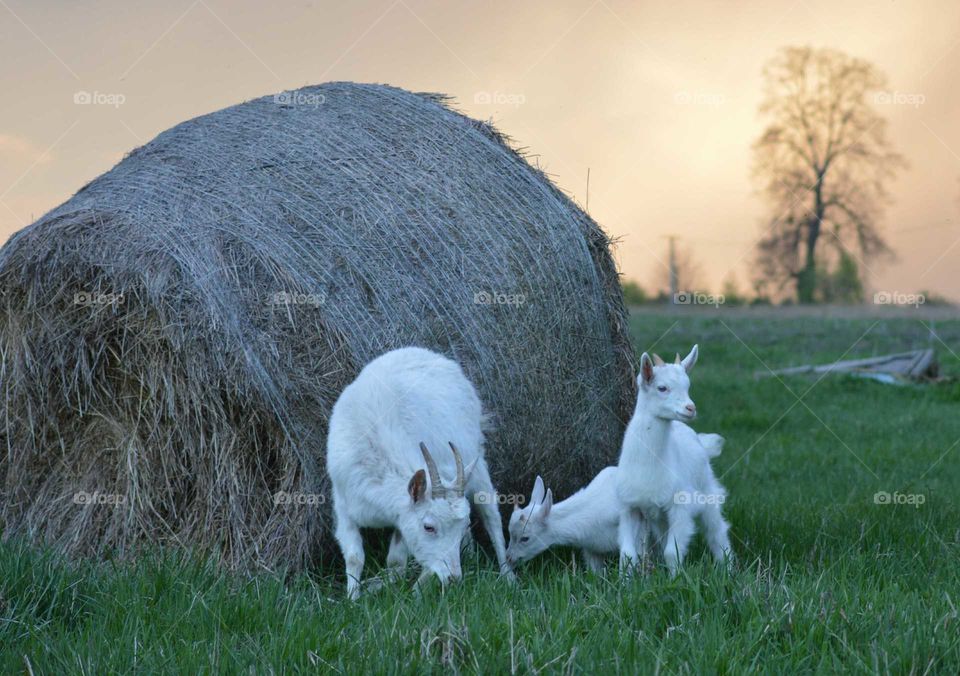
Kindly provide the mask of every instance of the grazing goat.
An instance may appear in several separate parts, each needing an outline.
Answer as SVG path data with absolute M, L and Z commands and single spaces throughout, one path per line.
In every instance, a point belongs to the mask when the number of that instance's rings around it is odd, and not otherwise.
M 603 469 L 587 486 L 562 502 L 554 504 L 551 490 L 544 491 L 544 484 L 540 475 L 536 479 L 529 503 L 523 508 L 516 507 L 511 517 L 509 527 L 510 539 L 507 551 L 507 561 L 513 567 L 538 555 L 550 547 L 557 545 L 580 548 L 586 566 L 595 573 L 603 569 L 603 555 L 619 552 L 618 526 L 622 508 L 617 493 L 617 466 L 611 466 Z M 697 434 L 698 439 L 710 457 L 720 455 L 724 439 L 716 434 Z M 659 541 L 659 524 L 652 524 L 655 531 L 653 541 Z
M 716 560 L 724 560 L 732 556 L 728 535 L 729 528 L 720 511 L 726 494 L 712 471 L 709 459 L 716 449 L 716 443 L 704 445 L 693 430 L 681 422 L 696 419 L 696 406 L 689 396 L 689 373 L 697 360 L 699 348 L 695 345 L 687 357 L 667 366 L 658 357 L 655 364 L 646 352 L 641 357 L 637 405 L 626 431 L 618 465 L 617 492 L 622 508 L 619 525 L 620 570 L 636 567 L 638 550 L 645 554 L 651 526 L 664 533 L 663 556 L 670 573 L 675 574 L 684 557 L 695 530 L 695 517 L 701 518 L 709 549 Z
M 387 559 L 388 569 L 395 573 L 403 569 L 410 553 L 424 569 L 418 583 L 434 572 L 443 582 L 461 577 L 460 547 L 469 525 L 470 501 L 479 492 L 488 494 L 476 503 L 503 572 L 512 576 L 506 563 L 503 531 L 495 493 L 484 457 L 483 412 L 477 392 L 456 362 L 423 348 L 409 347 L 389 352 L 369 362 L 340 396 L 331 415 L 327 445 L 327 470 L 331 480 L 336 527 L 335 535 L 345 559 L 348 596 L 358 597 L 364 556 L 361 527 L 394 527 Z M 448 448 L 452 451 L 434 458 L 428 449 Z M 440 474 L 453 475 L 457 478 L 450 484 L 444 484 Z
M 507 550 L 507 561 L 513 566 L 533 558 L 553 545 L 580 547 L 586 567 L 596 572 L 603 568 L 602 554 L 618 550 L 617 526 L 621 508 L 616 493 L 616 467 L 606 467 L 588 485 L 567 499 L 554 505 L 551 489 L 544 490 L 544 483 L 538 475 L 527 507 L 515 509 L 509 523 L 510 541 Z

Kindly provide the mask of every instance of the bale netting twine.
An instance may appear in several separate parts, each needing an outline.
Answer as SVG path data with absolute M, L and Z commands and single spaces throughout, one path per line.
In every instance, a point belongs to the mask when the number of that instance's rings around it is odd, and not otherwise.
M 379 85 L 331 83 L 257 99 L 181 123 L 133 152 L 66 202 L 12 237 L 0 251 L 0 481 L 0 524 L 4 537 L 27 537 L 76 555 L 129 556 L 156 544 L 197 549 L 234 568 L 302 568 L 335 552 L 325 460 L 325 433 L 332 404 L 365 363 L 388 350 L 413 344 L 457 359 L 477 387 L 491 421 L 486 451 L 495 484 L 504 493 L 527 493 L 539 472 L 560 497 L 571 493 L 614 459 L 635 396 L 633 362 L 617 273 L 602 229 L 493 129 L 451 109 L 446 98 Z

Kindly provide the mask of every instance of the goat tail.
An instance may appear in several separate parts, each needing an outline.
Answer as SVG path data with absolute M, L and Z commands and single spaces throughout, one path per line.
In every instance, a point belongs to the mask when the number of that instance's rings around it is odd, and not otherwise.
M 707 456 L 711 458 L 719 456 L 722 452 L 725 441 L 723 437 L 718 434 L 698 434 L 698 437 L 702 446 L 706 452 Z

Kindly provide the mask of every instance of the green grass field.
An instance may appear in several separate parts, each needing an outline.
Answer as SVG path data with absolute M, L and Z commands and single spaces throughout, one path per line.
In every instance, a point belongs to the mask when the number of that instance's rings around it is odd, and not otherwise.
M 146 557 L 135 564 L 64 562 L 16 543 L 0 544 L 0 672 L 68 673 L 155 672 L 431 672 L 734 673 L 757 672 L 960 673 L 960 508 L 960 382 L 900 388 L 845 376 L 753 379 L 756 370 L 935 346 L 947 375 L 960 376 L 960 320 L 779 318 L 775 313 L 738 313 L 721 310 L 707 313 L 643 313 L 632 318 L 637 352 L 654 346 L 665 358 L 698 342 L 702 348 L 691 391 L 701 413 L 696 429 L 723 433 L 728 443 L 714 467 L 731 494 L 725 508 L 739 561 L 733 570 L 714 569 L 698 540 L 682 575 L 672 580 L 662 572 L 627 581 L 618 578 L 614 560 L 603 577 L 583 573 L 571 550 L 551 552 L 522 570 L 516 587 L 498 581 L 490 558 L 471 556 L 465 562 L 466 580 L 442 593 L 434 587 L 418 598 L 404 583 L 351 603 L 344 600 L 341 577 L 238 577 L 222 574 L 201 561 L 168 554 Z M 906 504 L 876 504 L 876 493 L 887 493 Z

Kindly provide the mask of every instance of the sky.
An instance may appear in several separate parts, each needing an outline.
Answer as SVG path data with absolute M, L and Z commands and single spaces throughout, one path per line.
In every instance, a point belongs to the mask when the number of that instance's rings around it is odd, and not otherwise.
M 614 253 L 624 275 L 649 288 L 662 279 L 668 235 L 674 235 L 698 264 L 702 286 L 718 291 L 729 277 L 748 289 L 755 244 L 766 228 L 768 210 L 751 175 L 751 145 L 764 128 L 759 112 L 763 64 L 785 45 L 831 47 L 872 62 L 888 76 L 889 87 L 874 100 L 889 122 L 889 138 L 910 164 L 889 187 L 894 202 L 885 211 L 881 227 L 897 258 L 864 263 L 868 292 L 912 293 L 923 289 L 960 301 L 960 3 L 949 0 L 822 2 L 817 0 L 631 2 L 616 0 L 358 0 L 352 1 L 104 0 L 100 1 L 0 0 L 0 90 L 6 94 L 0 112 L 0 242 L 65 200 L 132 150 L 181 121 L 265 94 L 332 80 L 390 83 L 410 90 L 449 93 L 465 114 L 494 122 L 570 195 L 586 207 L 589 169 L 589 213 L 619 242 Z

